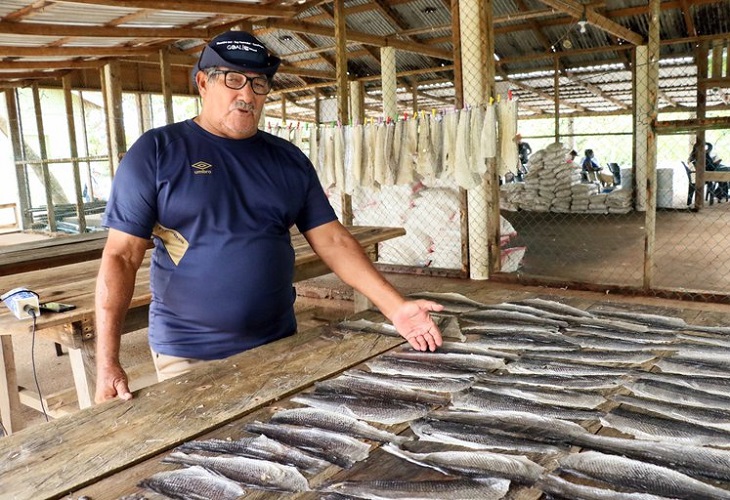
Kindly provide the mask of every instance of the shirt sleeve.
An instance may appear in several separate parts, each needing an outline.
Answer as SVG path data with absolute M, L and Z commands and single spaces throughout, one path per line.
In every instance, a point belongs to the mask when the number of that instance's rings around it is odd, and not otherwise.
M 135 142 L 122 159 L 112 182 L 111 193 L 108 201 L 103 219 L 103 225 L 138 237 L 147 239 L 151 236 L 153 228 L 157 220 L 157 183 L 156 174 L 157 142 L 152 134 L 148 132 L 142 136 Z

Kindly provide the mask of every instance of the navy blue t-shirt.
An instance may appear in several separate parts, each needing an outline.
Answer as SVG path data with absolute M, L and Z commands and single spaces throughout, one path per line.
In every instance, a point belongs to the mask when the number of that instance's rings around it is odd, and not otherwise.
M 150 345 L 157 353 L 199 359 L 220 359 L 292 334 L 297 330 L 293 306 L 295 295 L 292 284 L 294 256 L 289 230 L 294 224 L 302 232 L 335 220 L 336 216 L 307 157 L 291 143 L 261 131 L 251 138 L 242 140 L 227 139 L 210 134 L 190 120 L 145 132 L 125 155 L 114 178 L 104 218 L 104 225 L 141 238 L 153 237 L 155 245 L 151 265 Z

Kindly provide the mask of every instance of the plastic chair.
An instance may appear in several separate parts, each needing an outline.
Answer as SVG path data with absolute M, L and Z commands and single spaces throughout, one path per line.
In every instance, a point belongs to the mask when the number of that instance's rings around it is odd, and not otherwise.
M 688 206 L 692 204 L 696 189 L 696 185 L 693 176 L 694 172 L 683 160 L 682 162 L 688 177 L 689 185 L 687 201 Z M 718 187 L 715 182 L 709 181 L 705 183 L 706 190 L 705 199 L 710 205 L 714 205 L 714 201 L 718 194 Z M 719 203 L 719 196 L 718 201 Z
M 616 185 L 620 185 L 621 183 L 621 172 L 620 167 L 618 163 L 608 163 L 607 165 L 610 172 L 613 174 L 614 178 L 614 184 Z

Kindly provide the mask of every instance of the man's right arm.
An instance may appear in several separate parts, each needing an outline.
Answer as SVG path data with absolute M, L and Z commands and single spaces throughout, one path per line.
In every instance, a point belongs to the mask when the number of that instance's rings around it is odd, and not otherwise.
M 133 293 L 137 273 L 145 254 L 149 240 L 130 235 L 114 229 L 110 229 L 102 256 L 101 263 L 97 279 L 95 299 L 97 378 L 95 401 L 99 403 L 115 397 L 126 400 L 132 397 L 128 387 L 127 375 L 121 366 L 119 357 L 122 327 Z

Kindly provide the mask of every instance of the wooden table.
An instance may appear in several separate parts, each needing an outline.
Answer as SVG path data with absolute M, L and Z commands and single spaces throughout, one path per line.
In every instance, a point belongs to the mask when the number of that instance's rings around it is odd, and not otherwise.
M 73 304 L 78 307 L 70 312 L 42 314 L 37 320 L 36 333 L 41 338 L 53 341 L 68 348 L 78 402 L 81 409 L 92 405 L 95 380 L 94 288 L 100 260 L 96 259 L 83 262 L 0 277 L 0 290 L 8 290 L 22 285 L 39 293 L 41 301 L 53 301 Z M 16 377 L 12 341 L 13 335 L 28 335 L 32 328 L 32 320 L 17 320 L 5 307 L 0 314 L 0 362 L 4 368 L 0 372 L 0 416 L 6 429 L 10 432 L 20 429 L 23 425 L 18 415 L 21 403 Z M 124 333 L 137 330 L 147 325 L 148 307 L 152 297 L 149 288 L 149 270 L 150 250 L 137 274 L 137 281 L 124 327 Z M 299 281 L 329 273 L 329 269 L 313 251 L 301 234 L 294 234 L 291 241 L 295 252 L 295 267 L 294 280 Z M 377 260 L 377 243 L 406 234 L 402 228 L 356 226 L 348 228 L 372 259 Z
M 265 420 L 280 407 L 289 405 L 287 398 L 311 387 L 314 382 L 331 377 L 404 343 L 400 338 L 366 334 L 334 334 L 326 328 L 316 328 L 226 359 L 202 366 L 183 376 L 134 392 L 135 399 L 127 402 L 116 400 L 81 410 L 73 415 L 19 432 L 0 441 L 0 491 L 3 497 L 17 499 L 90 497 L 96 500 L 116 499 L 141 491 L 137 483 L 157 472 L 174 468 L 160 462 L 176 445 L 194 439 L 237 439 L 243 435 L 243 424 L 252 420 Z M 585 310 L 607 301 L 604 294 L 518 286 L 480 281 L 432 278 L 427 286 L 430 291 L 462 293 L 473 299 L 486 303 L 513 301 L 535 296 L 562 301 Z M 371 479 L 399 475 L 401 480 L 434 479 L 442 475 L 398 460 L 380 450 L 374 450 L 368 459 L 345 471 L 327 469 L 309 482 L 320 484 L 326 480 Z M 676 302 L 653 298 L 614 296 L 610 300 L 636 308 L 644 303 L 652 313 L 675 315 L 693 323 L 727 324 L 727 306 Z M 246 499 L 293 498 L 305 500 L 320 498 L 316 492 L 293 495 L 249 490 Z M 521 486 L 517 495 L 510 490 L 510 498 L 536 500 L 541 492 Z M 367 311 L 357 316 L 376 321 L 383 320 L 378 313 Z M 146 491 L 149 498 L 161 498 Z

